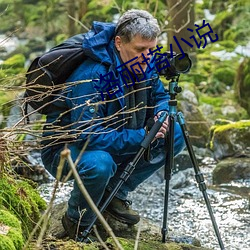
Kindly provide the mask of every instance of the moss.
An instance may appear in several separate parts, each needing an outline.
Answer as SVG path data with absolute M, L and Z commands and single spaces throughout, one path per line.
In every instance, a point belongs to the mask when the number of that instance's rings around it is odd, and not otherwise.
M 0 179 L 0 204 L 13 213 L 21 222 L 23 233 L 25 238 L 27 238 L 28 234 L 34 227 L 35 223 L 39 220 L 40 216 L 40 211 L 45 209 L 46 205 L 45 201 L 41 198 L 36 190 L 30 185 L 26 182 L 22 180 L 15 180 L 8 176 L 1 176 L 4 177 Z
M 216 126 L 215 131 L 214 129 L 214 133 L 224 132 L 230 130 L 235 129 L 239 130 L 243 129 L 248 128 L 250 127 L 250 121 L 238 121 L 240 122 L 231 123 L 224 125 L 220 126 Z
M 0 221 L 6 225 L 17 229 L 17 230 L 21 230 L 21 224 L 20 222 L 16 217 L 6 210 L 2 209 L 0 209 Z
M 13 56 L 4 61 L 4 63 L 2 65 L 2 69 L 9 69 L 11 67 L 19 68 L 23 68 L 25 63 L 25 58 L 23 54 L 17 54 Z
M 219 41 L 218 45 L 219 44 L 222 50 L 223 49 L 224 49 L 229 52 L 233 52 L 237 46 L 237 43 L 233 40 L 222 40 L 224 41 Z
M 22 54 L 17 54 L 13 56 L 4 61 L 1 65 L 0 82 L 1 85 L 5 85 L 6 84 L 9 86 L 18 86 L 22 84 L 25 80 L 25 71 L 26 73 L 25 66 L 25 56 Z
M 161 241 L 149 240 L 143 240 L 145 241 L 139 240 L 138 249 L 141 250 L 153 250 L 151 249 L 158 250 L 197 250 L 201 249 L 205 250 L 205 248 L 199 247 L 197 247 L 193 245 L 178 243 L 171 242 L 163 243 Z M 129 239 L 119 238 L 118 239 L 124 250 L 133 250 L 134 248 L 135 242 L 133 239 Z M 113 245 L 113 241 L 110 237 L 107 241 L 109 243 Z
M 219 68 L 214 71 L 213 78 L 216 79 L 221 82 L 229 86 L 232 86 L 234 82 L 235 74 L 235 72 L 231 69 L 227 67 L 222 67 L 220 68 Z
M 56 45 L 58 45 L 63 42 L 68 38 L 66 34 L 60 34 L 56 36 L 55 41 Z
M 5 250 L 16 250 L 16 249 L 12 240 L 6 235 L 1 235 L 0 233 L 0 249 Z
M 6 210 L 1 209 L 0 212 L 0 223 L 11 228 L 8 229 L 8 233 L 5 235 L 0 235 L 0 249 L 7 249 L 5 250 L 12 249 L 21 249 L 23 245 L 24 242 L 22 234 L 21 224 L 19 220 L 12 214 Z
M 220 118 L 223 119 L 227 119 L 233 121 L 237 121 L 242 120 L 250 118 L 249 117 L 246 110 L 242 107 L 240 105 L 237 101 L 232 91 L 227 91 L 221 95 L 211 96 L 205 93 L 199 93 L 198 97 L 200 105 L 205 104 L 207 104 L 213 106 L 212 113 L 208 114 L 207 113 L 207 118 L 213 121 Z M 228 106 L 233 108 L 231 109 L 238 110 L 234 112 L 230 111 L 225 114 L 225 113 L 227 109 L 224 109 Z
M 204 103 L 209 104 L 215 107 L 221 107 L 224 102 L 224 101 L 223 97 L 219 96 L 220 97 L 213 97 L 206 95 L 201 95 L 199 98 L 200 103 Z
M 16 249 L 21 249 L 24 244 L 24 240 L 22 235 L 22 231 L 20 230 L 21 231 L 16 231 L 16 229 L 15 228 L 11 228 L 7 236 L 11 239 Z

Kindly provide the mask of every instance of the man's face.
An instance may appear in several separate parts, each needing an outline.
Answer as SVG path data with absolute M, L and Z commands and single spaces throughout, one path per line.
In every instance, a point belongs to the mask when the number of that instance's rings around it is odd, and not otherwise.
M 125 43 L 123 42 L 121 37 L 117 36 L 115 38 L 115 45 L 120 54 L 122 61 L 125 63 L 132 59 L 136 57 L 138 57 L 137 59 L 127 64 L 126 63 L 127 68 L 131 71 L 130 66 L 135 63 L 139 63 L 143 71 L 145 72 L 147 68 L 147 63 L 146 64 L 144 57 L 143 59 L 142 52 L 147 60 L 148 64 L 149 63 L 152 56 L 147 54 L 150 53 L 150 49 L 152 50 L 156 47 L 157 43 L 157 39 L 150 40 L 146 40 L 141 37 L 140 35 L 136 35 L 129 43 Z M 136 64 L 133 68 L 138 74 L 142 74 L 142 72 L 139 73 L 137 70 L 141 71 L 140 67 Z

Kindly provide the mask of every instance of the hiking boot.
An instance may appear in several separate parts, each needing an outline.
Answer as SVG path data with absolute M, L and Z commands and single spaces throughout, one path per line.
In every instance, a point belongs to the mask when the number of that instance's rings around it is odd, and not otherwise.
M 91 234 L 85 239 L 82 234 L 86 228 L 86 227 L 81 226 L 70 218 L 68 216 L 66 212 L 62 218 L 62 224 L 66 234 L 65 236 L 68 236 L 69 238 L 79 242 L 91 243 L 92 242 L 97 241 L 97 238 Z
M 140 217 L 138 213 L 130 208 L 131 204 L 132 206 L 132 201 L 126 200 L 122 200 L 116 197 L 115 196 L 108 206 L 105 211 L 117 220 L 121 222 L 126 224 L 131 225 L 137 224 L 140 220 Z

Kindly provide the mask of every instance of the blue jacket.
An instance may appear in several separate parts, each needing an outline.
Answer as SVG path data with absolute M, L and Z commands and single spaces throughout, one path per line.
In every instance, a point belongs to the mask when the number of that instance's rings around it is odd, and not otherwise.
M 94 22 L 92 28 L 85 36 L 83 43 L 83 47 L 88 57 L 72 74 L 67 81 L 68 86 L 63 92 L 63 101 L 57 101 L 53 110 L 47 117 L 47 123 L 63 129 L 57 129 L 57 132 L 45 132 L 44 136 L 57 136 L 62 133 L 59 141 L 63 142 L 62 138 L 68 138 L 76 143 L 82 148 L 88 139 L 88 150 L 103 150 L 115 155 L 122 155 L 135 153 L 140 148 L 140 144 L 144 138 L 146 133 L 143 127 L 136 129 L 128 129 L 124 127 L 124 113 L 125 109 L 124 90 L 124 85 L 119 72 L 115 68 L 122 64 L 116 52 L 113 39 L 114 37 L 115 25 L 110 23 Z M 168 104 L 169 96 L 165 91 L 162 83 L 159 79 L 158 75 L 155 70 L 146 74 L 147 78 L 146 86 L 148 86 L 147 94 L 148 100 L 147 106 L 151 107 L 151 116 L 156 114 L 160 111 L 164 110 L 168 111 Z M 112 98 L 104 102 L 101 90 L 104 86 L 104 82 L 99 80 L 101 75 L 105 75 L 113 70 L 118 80 L 117 87 L 114 91 Z M 65 106 L 68 111 L 64 112 Z M 123 91 L 115 91 L 119 89 Z

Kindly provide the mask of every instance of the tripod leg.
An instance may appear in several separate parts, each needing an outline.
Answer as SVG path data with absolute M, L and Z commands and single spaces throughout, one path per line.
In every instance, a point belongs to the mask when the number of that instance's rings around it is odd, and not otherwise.
M 141 147 L 138 152 L 135 156 L 132 162 L 129 163 L 124 170 L 120 177 L 120 179 L 118 183 L 109 196 L 100 209 L 101 214 L 107 207 L 118 191 L 124 182 L 127 180 L 134 170 L 137 163 L 144 153 L 145 151 L 153 140 L 155 136 L 159 130 L 165 120 L 167 116 L 167 112 L 162 112 L 162 113 L 159 118 L 155 123 L 149 133 L 144 139 L 141 144 Z M 82 240 L 84 241 L 87 237 L 91 231 L 97 219 L 97 216 L 95 216 L 90 224 L 87 228 L 82 234 Z
M 213 213 L 212 209 L 206 190 L 206 184 L 205 184 L 203 175 L 200 170 L 198 164 L 197 160 L 194 153 L 190 140 L 188 131 L 187 130 L 183 114 L 180 112 L 178 112 L 177 115 L 178 120 L 184 137 L 189 155 L 194 168 L 196 180 L 199 186 L 199 188 L 202 193 L 208 210 L 213 226 L 216 235 L 220 246 L 221 250 L 224 250 L 225 248 L 223 244 L 219 230 Z
M 175 120 L 174 116 L 170 114 L 168 120 L 169 118 L 169 131 L 166 140 L 166 146 L 167 152 L 165 164 L 165 188 L 164 207 L 163 221 L 162 232 L 162 242 L 165 243 L 166 241 L 166 237 L 168 230 L 167 226 L 168 214 L 168 208 L 169 192 L 169 188 L 170 180 L 172 175 L 172 171 L 174 163 L 174 124 Z

